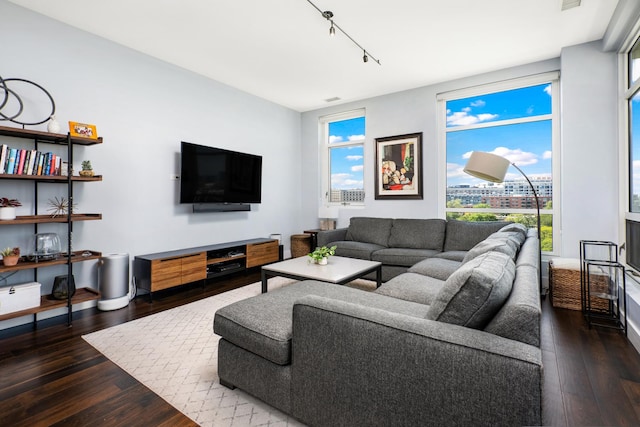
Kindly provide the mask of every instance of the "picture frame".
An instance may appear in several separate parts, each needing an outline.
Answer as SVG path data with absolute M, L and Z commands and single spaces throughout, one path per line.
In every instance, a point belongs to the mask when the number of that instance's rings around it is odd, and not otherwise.
M 388 199 L 392 200 L 423 199 L 422 180 L 422 132 L 379 138 L 375 139 L 376 148 L 375 163 L 375 200 Z
M 86 138 L 93 139 L 98 139 L 98 135 L 97 133 L 96 126 L 91 124 L 81 123 L 77 122 L 69 121 L 69 129 L 71 136 L 76 137 Z

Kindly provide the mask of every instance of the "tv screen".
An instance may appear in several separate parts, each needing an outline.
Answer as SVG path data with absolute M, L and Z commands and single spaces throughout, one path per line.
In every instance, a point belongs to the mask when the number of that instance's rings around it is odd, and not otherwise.
M 181 143 L 180 203 L 191 203 L 195 204 L 212 203 L 261 203 L 262 156 L 254 155 L 184 142 Z

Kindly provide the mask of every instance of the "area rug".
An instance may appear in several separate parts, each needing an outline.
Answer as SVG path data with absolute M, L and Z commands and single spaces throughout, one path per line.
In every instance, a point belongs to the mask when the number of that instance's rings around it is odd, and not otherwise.
M 250 285 L 83 336 L 86 341 L 136 379 L 201 426 L 301 426 L 298 421 L 238 389 L 231 390 L 220 385 L 217 373 L 217 350 L 219 337 L 213 333 L 213 319 L 216 310 L 234 302 L 260 294 L 261 290 L 260 282 Z M 269 290 L 290 284 L 292 280 L 275 277 L 269 280 Z M 369 290 L 375 289 L 375 282 L 357 280 L 348 285 Z

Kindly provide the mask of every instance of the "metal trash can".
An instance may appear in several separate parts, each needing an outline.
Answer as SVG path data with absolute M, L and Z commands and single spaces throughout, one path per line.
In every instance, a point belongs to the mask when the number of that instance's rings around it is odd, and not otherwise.
M 98 309 L 105 311 L 114 310 L 127 306 L 130 300 L 129 295 L 129 254 L 109 254 L 101 257 L 98 263 L 98 288 L 101 294 L 98 304 Z

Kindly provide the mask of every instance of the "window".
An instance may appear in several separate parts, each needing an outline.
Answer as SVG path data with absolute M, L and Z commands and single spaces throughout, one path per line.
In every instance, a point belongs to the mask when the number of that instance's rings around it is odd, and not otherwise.
M 441 143 L 444 148 L 446 163 L 445 212 L 448 219 L 476 221 L 507 220 L 523 223 L 529 227 L 537 227 L 535 197 L 527 180 L 516 168 L 509 168 L 504 183 L 492 183 L 475 178 L 462 171 L 472 151 L 490 152 L 506 158 L 520 168 L 530 180 L 538 196 L 541 213 L 541 239 L 543 252 L 552 252 L 559 233 L 553 230 L 554 218 L 558 218 L 557 187 L 558 165 L 557 147 L 559 121 L 556 116 L 558 109 L 558 73 L 550 73 L 542 75 L 441 94 L 438 98 L 442 124 Z
M 628 77 L 625 92 L 629 130 L 628 134 L 629 154 L 629 211 L 633 213 L 640 213 L 640 37 L 635 42 L 635 43 L 626 56 L 626 60 L 628 63 Z
M 364 204 L 364 157 L 365 123 L 364 109 L 320 118 L 320 123 L 322 131 L 323 171 L 323 180 L 322 191 L 325 196 L 324 200 L 330 204 Z

